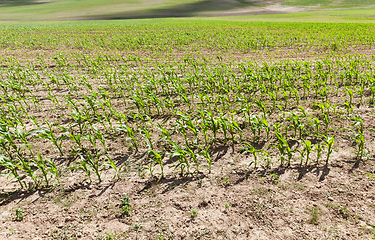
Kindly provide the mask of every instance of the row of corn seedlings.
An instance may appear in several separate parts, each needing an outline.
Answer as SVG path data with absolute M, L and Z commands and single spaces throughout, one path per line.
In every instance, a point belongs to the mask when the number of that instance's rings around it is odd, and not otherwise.
M 211 59 L 187 58 L 170 62 L 154 62 L 131 56 L 104 55 L 100 57 L 82 54 L 73 55 L 62 52 L 48 59 L 38 56 L 37 63 L 21 62 L 15 58 L 3 58 L 1 71 L 0 142 L 1 165 L 4 174 L 18 181 L 20 187 L 50 185 L 52 181 L 59 183 L 62 171 L 82 171 L 90 182 L 94 176 L 98 181 L 103 181 L 103 172 L 110 167 L 114 178 L 119 177 L 120 167 L 113 159 L 117 150 L 110 147 L 122 148 L 134 155 L 144 156 L 144 165 L 152 175 L 157 173 L 164 176 L 165 166 L 169 159 L 174 163 L 169 166 L 181 175 L 195 174 L 204 171 L 211 172 L 213 153 L 216 148 L 227 145 L 236 146 L 236 151 L 252 155 L 249 165 L 256 167 L 269 167 L 277 162 L 281 165 L 302 164 L 328 164 L 335 149 L 335 139 L 346 137 L 351 139 L 357 160 L 368 156 L 370 147 L 365 140 L 373 136 L 364 118 L 372 117 L 361 113 L 360 108 L 367 108 L 371 114 L 375 96 L 375 83 L 373 61 L 365 56 L 357 55 L 338 55 L 316 61 L 298 61 L 227 63 L 219 57 Z M 53 149 L 47 153 L 41 150 L 41 145 Z M 65 160 L 62 165 L 56 165 L 59 159 Z M 70 166 L 66 165 L 67 161 L 74 161 Z

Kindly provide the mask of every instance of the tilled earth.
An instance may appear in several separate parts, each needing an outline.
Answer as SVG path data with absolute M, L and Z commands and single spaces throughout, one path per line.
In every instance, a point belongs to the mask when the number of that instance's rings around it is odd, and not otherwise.
M 315 166 L 301 167 L 297 165 L 287 168 L 277 167 L 267 170 L 249 171 L 247 157 L 243 155 L 235 155 L 229 150 L 219 153 L 221 157 L 214 163 L 212 174 L 201 173 L 192 178 L 169 174 L 163 179 L 152 178 L 144 172 L 129 171 L 122 173 L 122 177 L 116 181 L 108 179 L 99 184 L 79 184 L 80 174 L 73 172 L 59 188 L 46 191 L 12 192 L 12 185 L 6 184 L 5 179 L 1 182 L 8 187 L 2 190 L 0 238 L 5 239 L 195 239 L 330 239 L 357 239 L 362 235 L 371 234 L 368 230 L 360 228 L 370 225 L 375 226 L 375 180 L 374 175 L 375 165 L 372 159 L 366 162 L 354 162 L 336 155 L 336 161 L 328 166 Z M 130 210 L 127 215 L 120 204 L 127 195 L 130 200 Z M 21 208 L 24 218 L 17 218 L 16 208 Z

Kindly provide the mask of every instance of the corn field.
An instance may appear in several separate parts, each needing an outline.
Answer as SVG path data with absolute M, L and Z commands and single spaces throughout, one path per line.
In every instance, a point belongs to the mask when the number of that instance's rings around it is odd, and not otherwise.
M 374 38 L 372 25 L 357 24 L 354 31 L 351 24 L 265 23 L 220 22 L 202 23 L 193 20 L 187 27 L 184 22 L 130 22 L 123 25 L 116 23 L 91 23 L 36 26 L 2 26 L 0 69 L 0 157 L 1 173 L 24 189 L 58 186 L 68 173 L 80 173 L 81 181 L 102 182 L 104 175 L 113 180 L 120 178 L 126 164 L 118 159 L 139 159 L 141 168 L 151 175 L 163 178 L 168 174 L 187 176 L 212 173 L 216 149 L 227 145 L 248 159 L 247 168 L 252 171 L 265 168 L 299 166 L 322 166 L 331 164 L 333 154 L 340 151 L 338 140 L 347 139 L 345 148 L 353 149 L 353 161 L 367 161 L 372 158 L 374 133 L 375 79 L 374 56 L 372 52 Z

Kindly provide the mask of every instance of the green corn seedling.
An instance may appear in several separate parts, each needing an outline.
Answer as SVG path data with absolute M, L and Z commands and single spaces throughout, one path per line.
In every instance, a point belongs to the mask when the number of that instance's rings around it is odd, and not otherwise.
M 54 132 L 54 125 L 51 123 L 47 121 L 45 121 L 46 124 L 48 128 L 39 128 L 38 130 L 39 134 L 38 137 L 51 141 L 53 145 L 57 148 L 60 154 L 60 156 L 62 156 L 64 155 L 63 151 L 63 147 L 62 145 L 65 138 L 63 135 L 59 136 L 56 136 Z
M 38 168 L 42 173 L 44 179 L 48 188 L 49 184 L 48 172 L 49 173 L 56 177 L 56 179 L 58 182 L 59 184 L 59 172 L 54 162 L 50 159 L 49 158 L 45 159 L 39 154 L 41 153 L 37 153 L 37 155 L 38 161 L 34 160 L 34 166 Z
M 211 173 L 212 165 L 212 163 L 210 153 L 210 146 L 202 147 L 199 146 L 199 147 L 201 150 L 200 154 L 199 152 L 198 155 L 199 156 L 200 156 L 205 159 L 208 163 L 209 174 Z
M 326 161 L 326 165 L 328 165 L 329 160 L 330 156 L 333 152 L 333 148 L 332 150 L 334 142 L 334 136 L 330 137 L 326 137 L 325 136 L 326 140 L 324 143 L 327 147 L 327 154 Z
M 258 150 L 253 147 L 250 143 L 246 142 L 244 142 L 245 146 L 243 149 L 243 153 L 249 153 L 253 154 L 254 160 L 254 161 L 249 164 L 249 168 L 252 164 L 254 164 L 254 168 L 257 169 L 258 161 L 258 157 L 257 153 L 262 151 L 260 150 Z
M 26 175 L 20 175 L 18 174 L 18 170 L 21 170 L 22 168 L 16 161 L 12 161 L 8 158 L 2 155 L 0 155 L 0 165 L 2 166 L 10 172 L 1 175 L 6 176 L 7 176 L 8 179 L 10 175 L 11 177 L 12 175 L 12 179 L 16 179 L 19 184 L 20 184 L 21 188 L 26 187 L 26 183 L 22 182 L 21 179 Z
M 113 180 L 117 178 L 118 179 L 120 178 L 119 173 L 120 170 L 115 163 L 111 157 L 110 158 L 107 154 L 103 154 L 100 156 L 104 156 L 107 160 L 107 162 L 105 162 L 101 165 L 104 166 L 106 166 L 111 167 L 114 171 L 115 173 L 113 178 L 112 178 Z
M 164 167 L 162 161 L 162 156 L 160 154 L 153 150 L 149 150 L 149 158 L 154 162 L 160 165 L 161 169 L 161 177 L 164 178 Z
M 90 183 L 92 182 L 91 177 L 91 172 L 93 171 L 92 169 L 85 159 L 82 155 L 79 155 L 80 159 L 79 161 L 74 162 L 74 165 L 76 165 L 71 167 L 68 169 L 75 170 L 80 170 L 86 173 L 87 177 L 84 181 L 88 179 Z
M 315 150 L 314 151 L 316 152 L 317 160 L 316 160 L 318 165 L 319 165 L 319 161 L 323 153 L 324 147 L 319 140 L 318 143 L 313 146 L 315 146 Z
M 300 165 L 302 166 L 303 162 L 303 158 L 305 154 L 306 156 L 306 160 L 305 164 L 307 167 L 308 163 L 309 165 L 310 155 L 312 151 L 312 145 L 311 141 L 307 140 L 302 140 L 299 142 L 303 145 L 303 149 L 297 150 L 299 151 L 301 156 L 301 160 Z
M 355 122 L 351 124 L 351 126 L 356 128 L 355 130 L 353 129 L 347 129 L 352 132 L 352 135 L 349 136 L 355 141 L 357 149 L 356 150 L 356 158 L 358 159 L 362 159 L 366 151 L 365 146 L 365 142 L 363 133 L 364 133 L 363 121 L 361 117 L 357 115 L 349 115 L 347 118 Z
M 141 127 L 140 129 L 140 133 L 143 137 L 147 139 L 147 141 L 144 141 L 148 149 L 153 150 L 154 150 L 154 142 L 151 138 L 150 132 L 145 128 Z
M 173 151 L 171 155 L 171 157 L 177 157 L 179 161 L 179 163 L 175 165 L 171 166 L 175 169 L 180 168 L 180 175 L 183 176 L 187 175 L 190 173 L 190 169 L 189 171 L 191 165 L 188 160 L 187 156 L 187 152 L 179 147 L 177 144 L 175 144 L 171 147 L 173 147 Z M 183 173 L 186 171 L 186 174 Z

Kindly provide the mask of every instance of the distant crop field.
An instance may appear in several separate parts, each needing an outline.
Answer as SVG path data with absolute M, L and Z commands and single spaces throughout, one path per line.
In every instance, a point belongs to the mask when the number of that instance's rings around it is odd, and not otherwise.
M 168 18 L 179 17 L 183 18 L 200 17 L 212 17 L 245 16 L 264 21 L 277 21 L 286 17 L 291 21 L 302 21 L 308 16 L 315 22 L 331 20 L 344 18 L 346 22 L 356 20 L 351 17 L 366 17 L 371 19 L 375 14 L 374 8 L 375 4 L 375 0 L 360 0 L 354 1 L 344 0 L 340 1 L 336 0 L 321 0 L 317 1 L 307 0 L 287 0 L 279 1 L 273 0 L 269 1 L 257 0 L 143 0 L 113 0 L 109 1 L 99 0 L 57 0 L 53 1 L 45 0 L 7 0 L 9 1 L 0 0 L 0 21 L 30 21 L 95 20 L 134 19 L 157 18 Z
M 92 1 L 86 0 L 82 0 L 78 1 L 74 0 L 38 1 L 20 1 L 15 0 L 13 1 L 0 1 L 0 20 L 67 20 L 102 19 L 140 18 L 167 17 L 191 17 L 203 12 L 213 12 L 230 11 L 234 9 L 240 9 L 252 6 L 247 3 L 234 0 L 142 0 L 111 0 L 113 1 L 97 0 Z
M 375 4 L 375 0 L 345 0 L 341 1 L 333 0 L 286 0 L 282 2 L 286 5 L 299 6 L 311 6 L 328 7 L 332 8 L 345 7 L 357 7 L 373 5 Z
M 0 204 L 0 236 L 15 238 L 25 236 L 58 239 L 306 239 L 327 239 L 331 238 L 356 239 L 363 235 L 374 235 L 372 228 L 375 224 L 374 197 L 375 79 L 374 24 L 332 23 L 255 22 L 193 19 L 145 20 L 42 23 L 9 25 L 0 25 L 0 185 L 2 190 Z

